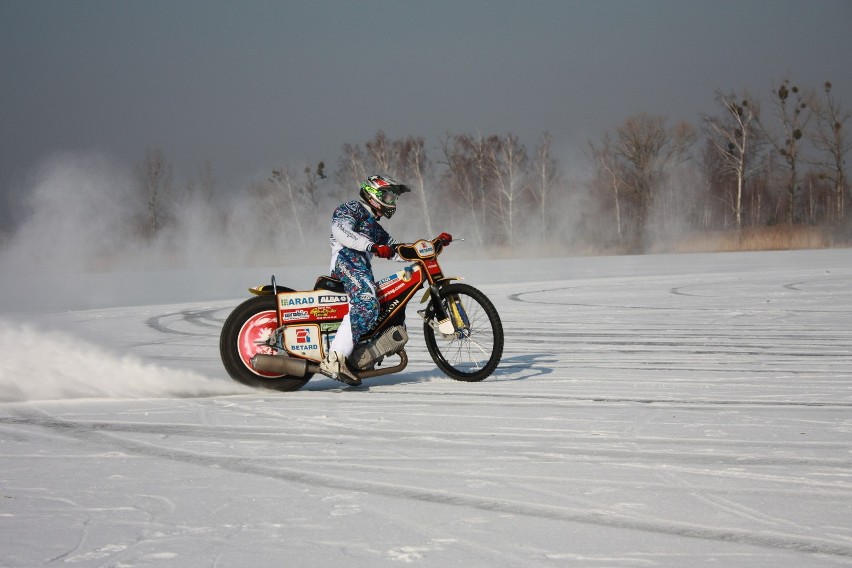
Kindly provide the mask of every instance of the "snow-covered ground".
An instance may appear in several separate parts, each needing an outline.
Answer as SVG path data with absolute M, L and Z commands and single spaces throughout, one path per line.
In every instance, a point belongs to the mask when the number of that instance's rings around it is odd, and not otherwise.
M 435 370 L 412 318 L 409 369 L 350 388 L 319 377 L 294 394 L 249 390 L 229 380 L 218 359 L 218 333 L 224 319 L 259 276 L 248 270 L 206 290 L 217 298 L 198 301 L 192 288 L 204 289 L 204 277 L 191 287 L 172 285 L 167 274 L 150 283 L 133 274 L 136 287 L 109 288 L 110 275 L 93 276 L 90 298 L 109 298 L 110 306 L 68 310 L 49 304 L 70 291 L 53 280 L 41 312 L 7 309 L 0 325 L 0 566 L 169 567 L 393 566 L 784 567 L 852 565 L 852 250 L 471 262 L 444 263 L 448 273 L 461 273 L 490 296 L 502 315 L 507 343 L 501 367 L 485 382 L 469 384 L 450 380 Z M 138 288 L 159 301 L 142 305 L 126 296 Z M 278 282 L 307 287 L 308 275 L 288 278 L 281 268 Z

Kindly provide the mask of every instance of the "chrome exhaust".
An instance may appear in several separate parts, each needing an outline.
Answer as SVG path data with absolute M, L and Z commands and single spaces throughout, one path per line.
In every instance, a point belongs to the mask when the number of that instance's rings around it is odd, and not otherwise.
M 300 378 L 305 376 L 309 372 L 315 372 L 319 369 L 309 369 L 309 362 L 304 359 L 297 359 L 286 356 L 280 356 L 265 354 L 256 354 L 251 358 L 250 363 L 253 369 L 259 372 L 265 373 L 287 375 Z

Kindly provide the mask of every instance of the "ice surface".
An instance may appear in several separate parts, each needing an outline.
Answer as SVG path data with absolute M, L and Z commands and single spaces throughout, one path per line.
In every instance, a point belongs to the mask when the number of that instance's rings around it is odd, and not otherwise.
M 68 566 L 280 567 L 285 566 L 576 566 L 603 567 L 764 566 L 783 567 L 852 565 L 852 250 L 784 252 L 444 263 L 491 296 L 503 319 L 507 339 L 503 362 L 494 375 L 481 383 L 460 383 L 441 375 L 429 358 L 411 306 L 410 368 L 351 389 L 321 377 L 294 394 L 249 390 L 229 380 L 217 357 L 220 324 L 255 277 L 203 303 L 184 286 L 156 287 L 160 302 L 142 306 L 116 293 L 92 309 L 6 314 L 0 327 L 0 567 Z

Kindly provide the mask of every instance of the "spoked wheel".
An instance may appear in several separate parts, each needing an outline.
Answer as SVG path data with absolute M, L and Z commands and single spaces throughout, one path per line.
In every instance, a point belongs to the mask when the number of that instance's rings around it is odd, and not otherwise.
M 225 367 L 231 377 L 235 380 L 246 385 L 284 391 L 297 390 L 306 384 L 312 375 L 298 377 L 258 372 L 251 367 L 250 360 L 257 353 L 274 354 L 273 349 L 263 344 L 278 327 L 275 295 L 252 297 L 241 304 L 233 311 L 224 323 L 220 337 L 220 354 Z
M 424 334 L 427 347 L 436 365 L 450 377 L 457 380 L 472 382 L 483 380 L 495 370 L 502 356 L 504 341 L 502 323 L 496 309 L 484 293 L 466 284 L 454 283 L 440 289 L 440 301 L 454 325 L 455 332 L 451 335 L 445 335 L 433 328 L 428 321 L 424 324 Z M 428 315 L 434 316 L 434 307 L 430 304 Z M 439 301 L 435 297 L 430 302 Z

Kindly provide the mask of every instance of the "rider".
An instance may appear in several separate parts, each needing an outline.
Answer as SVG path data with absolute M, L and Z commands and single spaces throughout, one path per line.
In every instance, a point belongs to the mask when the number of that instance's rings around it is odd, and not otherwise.
M 395 211 L 397 198 L 402 194 L 411 191 L 408 187 L 385 175 L 372 175 L 361 184 L 360 200 L 353 200 L 340 205 L 332 215 L 330 244 L 332 249 L 331 262 L 331 276 L 341 281 L 349 298 L 349 312 L 344 318 L 330 346 L 329 353 L 320 364 L 321 372 L 335 379 L 351 385 L 357 385 L 362 382 L 347 366 L 346 358 L 351 354 L 360 337 L 371 330 L 379 315 L 379 303 L 370 261 L 373 255 L 386 259 L 401 260 L 395 253 L 397 242 L 378 224 L 381 217 L 391 218 Z M 438 237 L 447 245 L 453 238 L 445 232 Z

